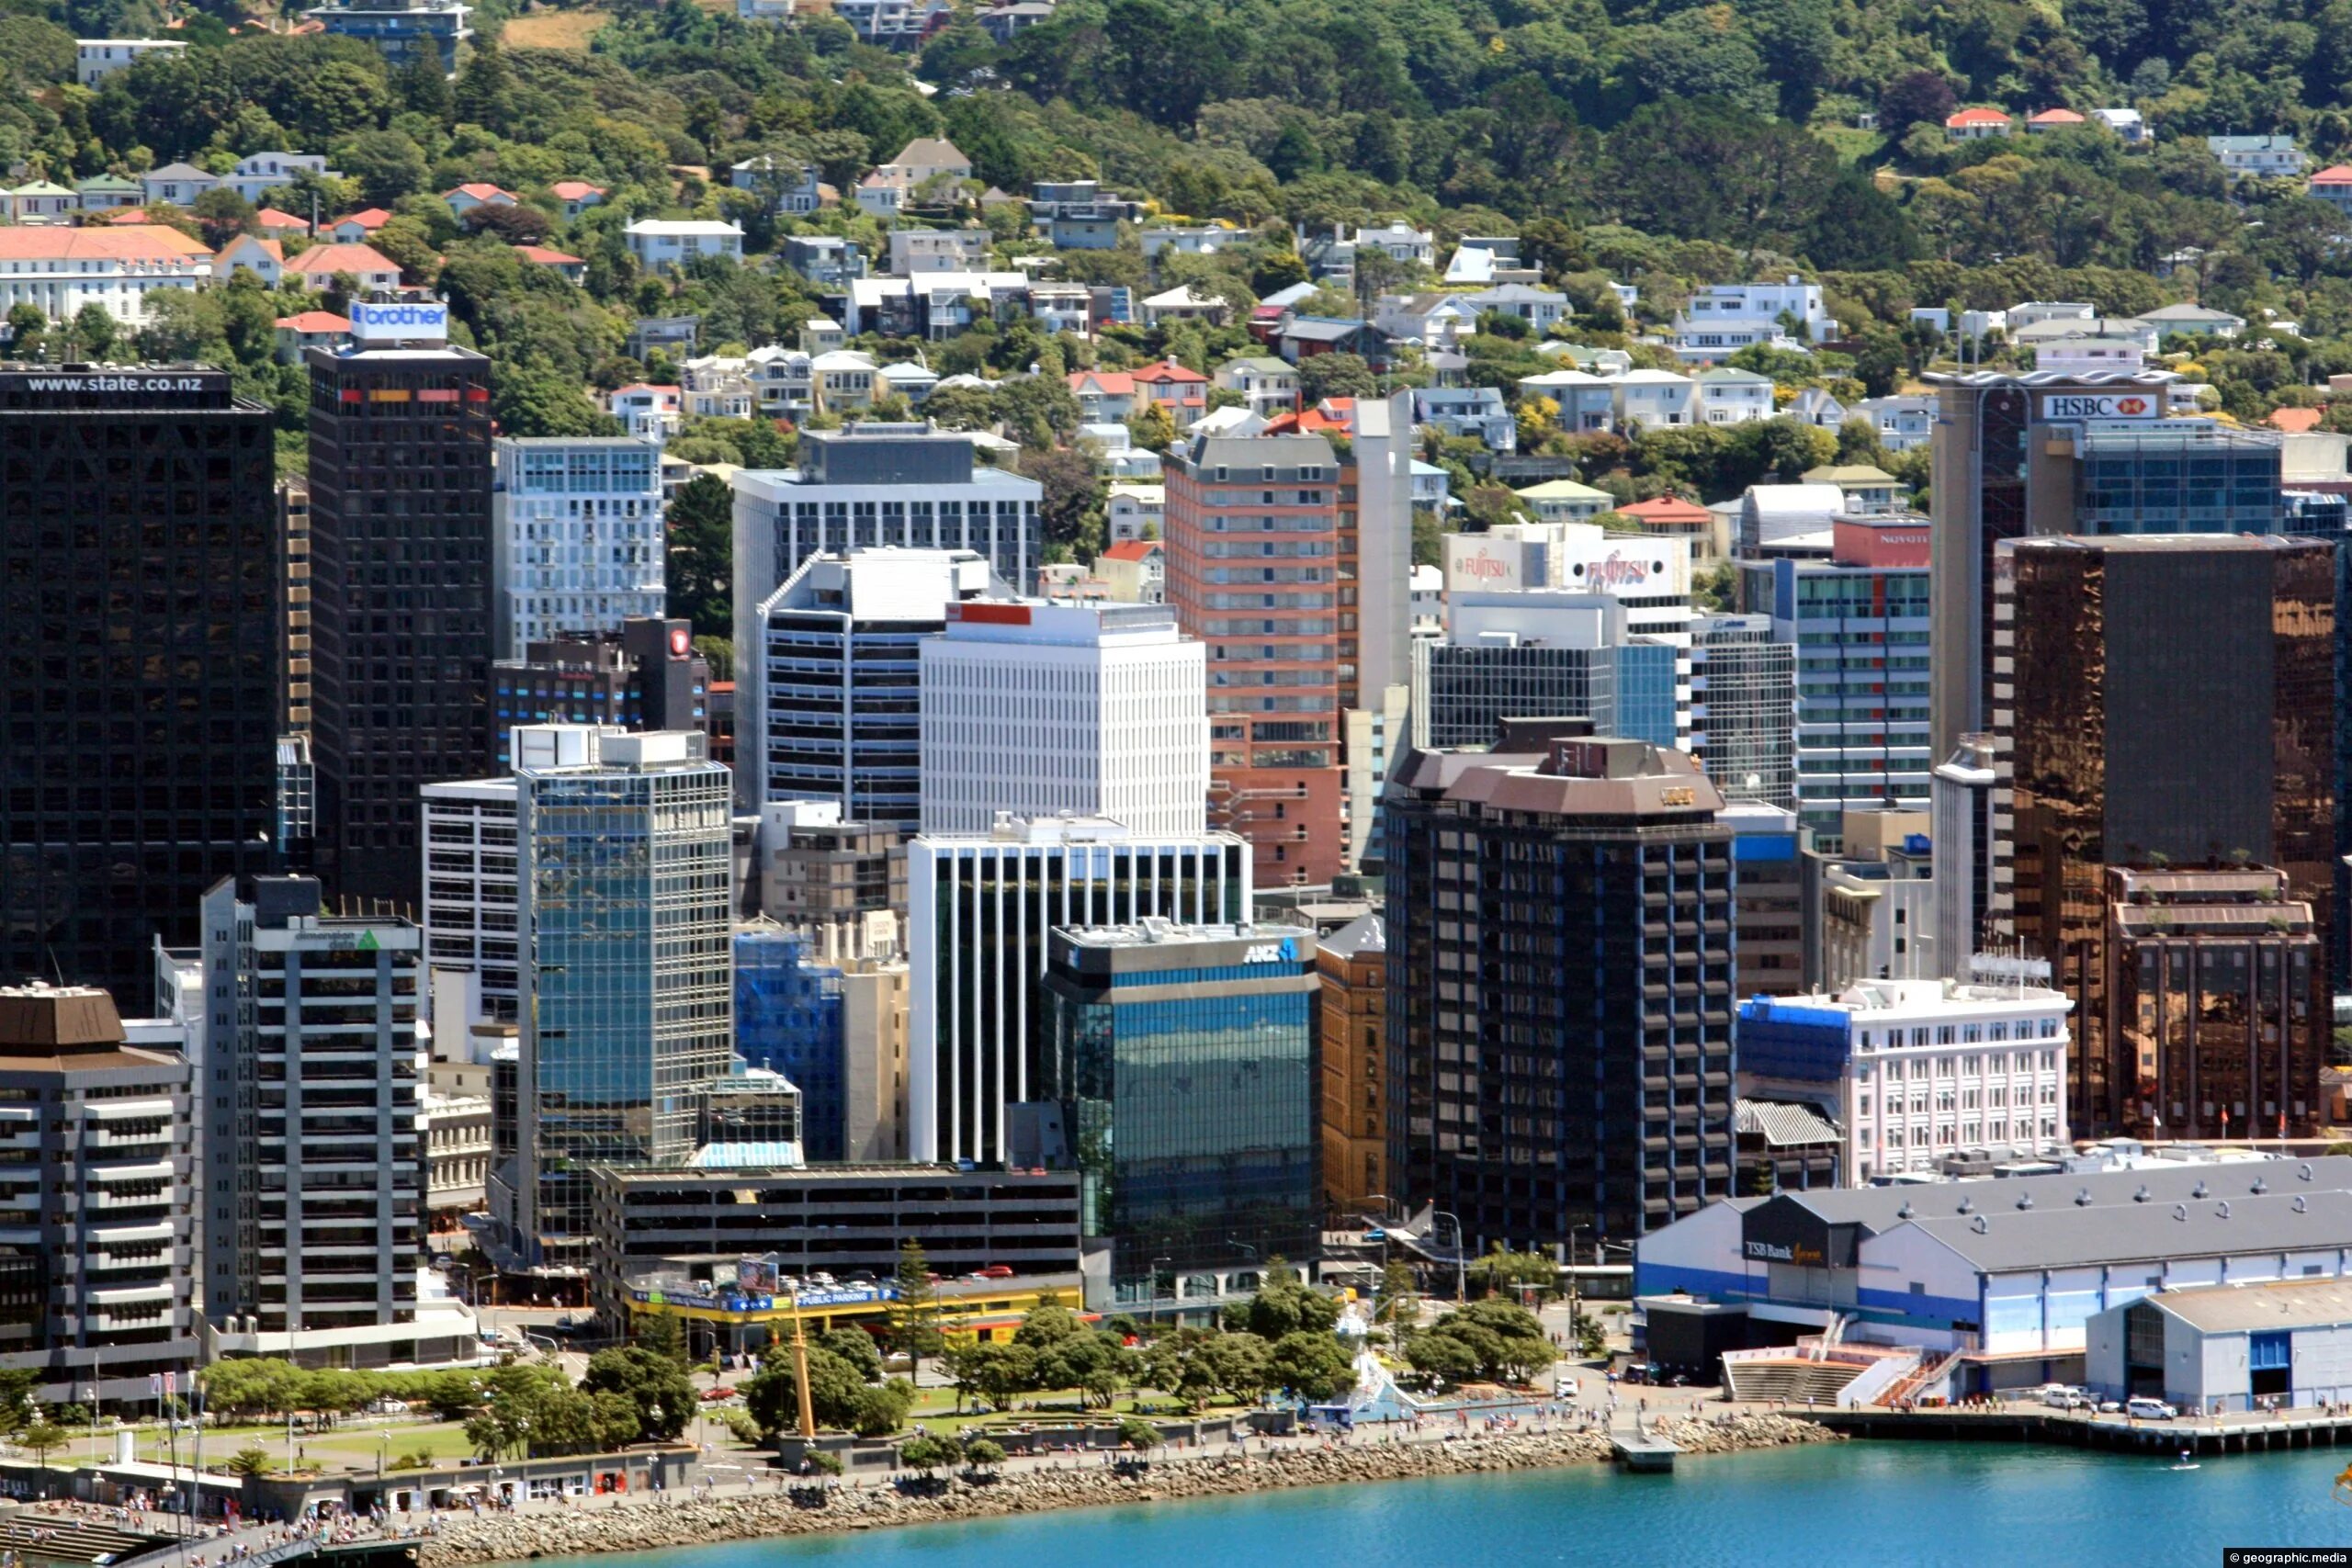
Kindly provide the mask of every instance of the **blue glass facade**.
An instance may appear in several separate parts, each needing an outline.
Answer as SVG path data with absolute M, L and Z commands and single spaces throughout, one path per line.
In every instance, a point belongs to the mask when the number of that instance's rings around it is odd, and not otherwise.
M 1759 997 L 1738 1006 L 1735 1049 L 1741 1071 L 1757 1077 L 1810 1082 L 1834 1083 L 1840 1079 L 1850 1054 L 1849 1013 L 1838 1010 L 1793 1006 Z
M 812 1162 L 837 1162 L 844 1158 L 845 1134 L 844 1035 L 840 969 L 807 963 L 803 938 L 783 931 L 742 931 L 734 936 L 736 1048 L 749 1066 L 779 1072 L 802 1091 L 801 1141 L 805 1158 Z
M 1319 986 L 1314 976 L 1312 939 L 1298 942 L 1288 958 L 1272 942 L 1250 967 L 1258 977 L 1238 981 L 1222 977 L 1249 944 L 1241 939 L 1196 942 L 1200 962 L 1170 968 L 1170 942 L 1078 949 L 1057 931 L 1047 982 L 1053 1014 L 1053 1073 L 1069 1148 L 1082 1174 L 1081 1232 L 1111 1243 L 1114 1281 L 1306 1255 L 1318 1233 Z M 1140 969 L 1152 984 L 1119 985 Z
M 2275 436 L 2188 420 L 2131 423 L 2115 429 L 2089 425 L 2081 437 L 2075 513 L 2079 533 L 2101 535 L 2275 533 L 2280 530 L 2281 448 Z

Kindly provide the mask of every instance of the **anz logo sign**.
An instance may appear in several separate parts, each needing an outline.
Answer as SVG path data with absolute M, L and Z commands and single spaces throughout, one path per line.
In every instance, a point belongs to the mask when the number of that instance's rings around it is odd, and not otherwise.
M 1278 942 L 1254 944 L 1245 951 L 1242 962 L 1246 964 L 1256 964 L 1295 961 L 1297 956 L 1295 939 L 1285 938 Z

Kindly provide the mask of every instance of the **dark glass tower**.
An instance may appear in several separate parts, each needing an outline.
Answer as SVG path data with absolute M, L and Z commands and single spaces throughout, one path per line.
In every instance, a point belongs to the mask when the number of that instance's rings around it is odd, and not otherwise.
M 1576 1227 L 1629 1241 L 1733 1192 L 1734 829 L 1717 820 L 1722 797 L 1688 754 L 1637 740 L 1582 737 L 1583 720 L 1508 720 L 1493 751 L 1416 751 L 1404 758 L 1385 797 L 1390 1177 L 1397 1200 L 1454 1216 L 1470 1249 L 1551 1247 Z
M 419 785 L 489 773 L 489 685 L 492 453 L 487 359 L 466 349 L 399 347 L 345 353 L 311 350 L 310 475 L 312 578 L 312 715 L 319 809 L 317 863 L 321 876 L 340 898 L 381 900 L 413 913 L 420 903 Z
M 0 600 L 7 630 L 0 716 L 0 977 L 38 976 L 106 987 L 130 1014 L 146 1011 L 153 996 L 152 942 L 193 944 L 202 893 L 221 876 L 269 871 L 280 712 L 278 589 L 271 420 L 266 409 L 233 398 L 226 372 L 181 367 L 78 373 L 0 368 Z

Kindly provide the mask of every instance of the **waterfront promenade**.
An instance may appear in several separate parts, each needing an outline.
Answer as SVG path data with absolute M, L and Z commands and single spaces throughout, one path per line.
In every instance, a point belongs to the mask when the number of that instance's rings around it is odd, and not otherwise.
M 2022 1403 L 1897 1411 L 1876 1409 L 1822 1412 L 1813 1417 L 1832 1429 L 1858 1438 L 2033 1443 L 2110 1450 L 2214 1456 L 2337 1446 L 2352 1441 L 2352 1409 L 2287 1408 L 2274 1413 L 2233 1413 L 2152 1421 L 2058 1409 Z

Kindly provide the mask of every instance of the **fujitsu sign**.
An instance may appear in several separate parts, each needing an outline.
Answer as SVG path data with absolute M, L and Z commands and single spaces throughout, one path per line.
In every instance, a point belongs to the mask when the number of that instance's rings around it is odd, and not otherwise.
M 1449 591 L 1516 590 L 1522 584 L 1522 547 L 1515 541 L 1491 541 L 1479 536 L 1456 535 L 1447 539 L 1446 581 Z
M 446 344 L 447 335 L 448 306 L 438 302 L 372 302 L 355 300 L 350 303 L 351 337 L 356 342 L 398 342 Z
M 2162 399 L 2150 390 L 2115 393 L 2053 393 L 2045 395 L 2041 401 L 2041 418 L 2051 421 L 2098 419 L 2131 419 L 2155 418 L 2162 411 Z

